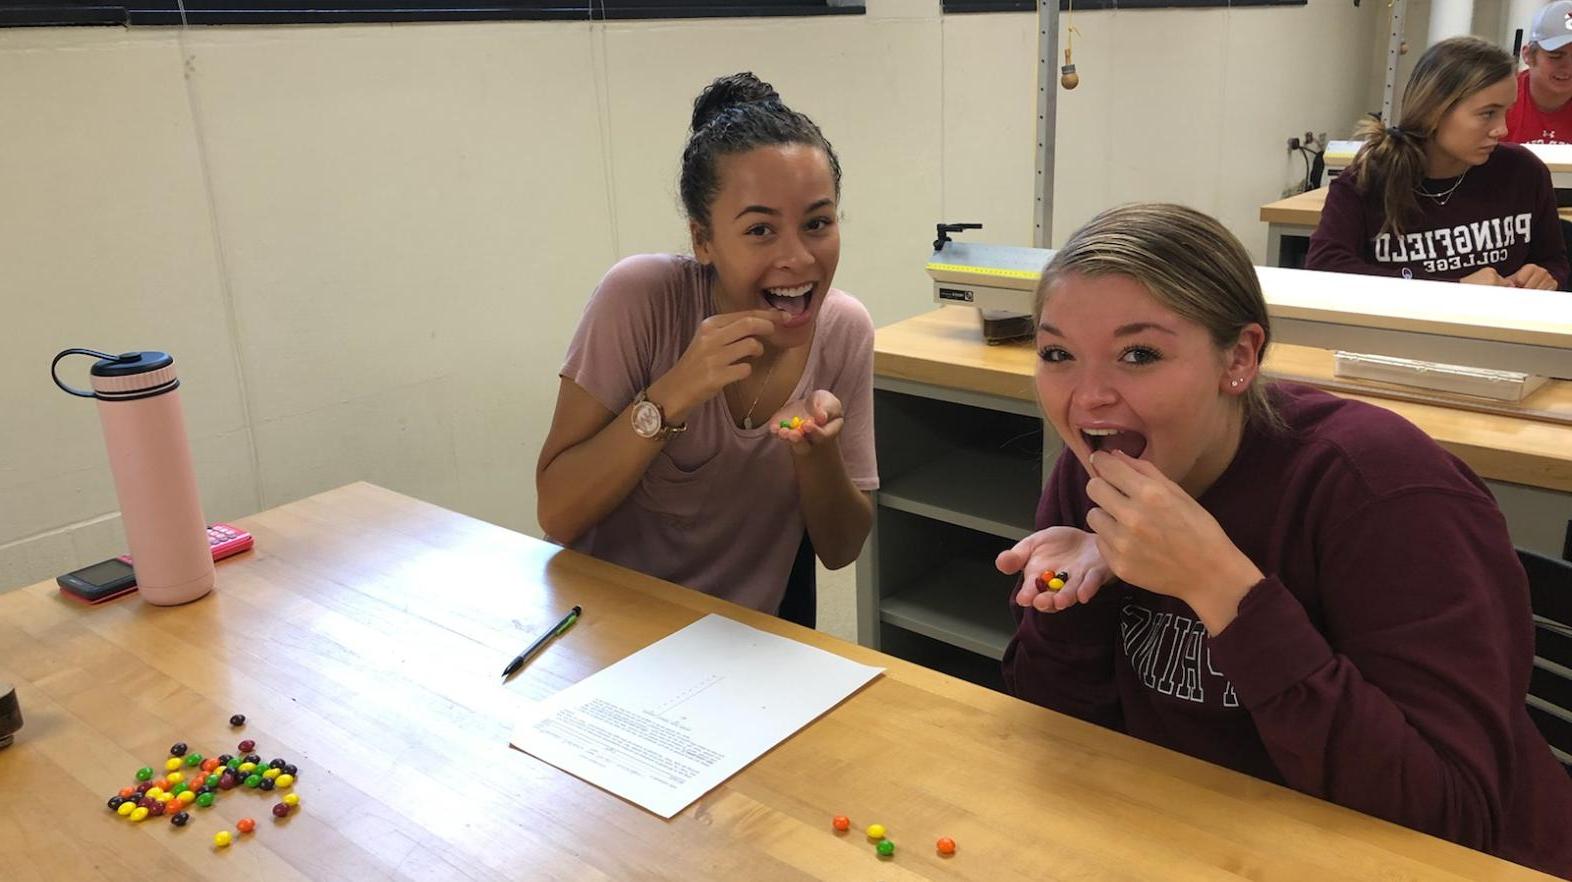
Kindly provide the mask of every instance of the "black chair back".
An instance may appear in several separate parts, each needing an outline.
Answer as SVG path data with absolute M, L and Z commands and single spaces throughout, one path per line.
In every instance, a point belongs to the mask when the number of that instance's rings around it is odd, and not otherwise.
M 777 614 L 781 618 L 809 628 L 816 628 L 816 577 L 817 569 L 815 551 L 805 530 L 788 578 L 786 591 Z
M 1572 775 L 1572 563 L 1518 548 L 1517 554 L 1528 575 L 1535 628 L 1535 658 L 1527 700 L 1529 714 L 1568 771 Z

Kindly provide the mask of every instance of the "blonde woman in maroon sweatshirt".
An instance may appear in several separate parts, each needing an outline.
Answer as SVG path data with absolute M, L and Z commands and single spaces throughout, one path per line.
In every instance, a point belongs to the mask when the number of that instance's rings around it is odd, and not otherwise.
M 1360 125 L 1365 143 L 1346 172 L 1333 180 L 1306 258 L 1306 269 L 1551 290 L 1568 282 L 1568 261 L 1548 169 L 1527 148 L 1505 143 L 1508 112 L 1518 97 L 1512 57 L 1498 48 L 1474 37 L 1457 37 L 1434 44 L 1417 62 L 1403 96 L 1400 124 L 1388 127 L 1369 119 Z
M 1106 211 L 1074 234 L 1046 268 L 1038 295 L 1036 390 L 1045 415 L 1067 444 L 1041 495 L 1036 532 L 998 557 L 1001 571 L 1025 575 L 1011 599 L 1019 625 L 1003 659 L 1006 684 L 1019 697 L 1197 757 L 1557 875 L 1572 876 L 1572 784 L 1524 709 L 1532 652 L 1527 585 L 1502 516 L 1488 491 L 1466 466 L 1392 411 L 1294 384 L 1264 384 L 1258 372 L 1272 333 L 1257 277 L 1241 244 L 1213 219 L 1178 205 L 1133 205 Z M 1058 592 L 1035 587 L 1044 572 L 1068 574 Z

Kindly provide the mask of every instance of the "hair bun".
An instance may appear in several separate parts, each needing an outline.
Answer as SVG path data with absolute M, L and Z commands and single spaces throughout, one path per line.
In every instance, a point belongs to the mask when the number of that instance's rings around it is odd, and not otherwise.
M 691 131 L 697 132 L 729 108 L 749 103 L 769 101 L 780 102 L 780 96 L 770 84 L 759 79 L 751 72 L 740 72 L 715 79 L 695 100 L 691 122 Z

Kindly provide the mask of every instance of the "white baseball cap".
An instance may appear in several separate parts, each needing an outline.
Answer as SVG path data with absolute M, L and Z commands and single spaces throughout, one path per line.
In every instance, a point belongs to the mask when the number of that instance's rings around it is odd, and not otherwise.
M 1534 44 L 1547 51 L 1556 51 L 1572 42 L 1572 0 L 1557 0 L 1540 9 L 1534 18 L 1528 42 Z

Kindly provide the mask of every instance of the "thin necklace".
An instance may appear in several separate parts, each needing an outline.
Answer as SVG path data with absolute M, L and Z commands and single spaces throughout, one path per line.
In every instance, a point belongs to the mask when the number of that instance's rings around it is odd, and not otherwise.
M 748 431 L 754 427 L 751 417 L 753 412 L 762 396 L 763 392 L 767 389 L 776 367 L 782 358 L 777 357 L 768 370 L 765 379 L 743 419 L 743 428 Z
M 1432 193 L 1423 189 L 1422 187 L 1416 187 L 1415 191 L 1421 195 L 1431 198 L 1439 205 L 1443 206 L 1447 204 L 1453 194 L 1462 183 L 1469 169 L 1466 167 L 1464 172 L 1460 174 L 1452 186 L 1444 192 L 1440 193 Z

